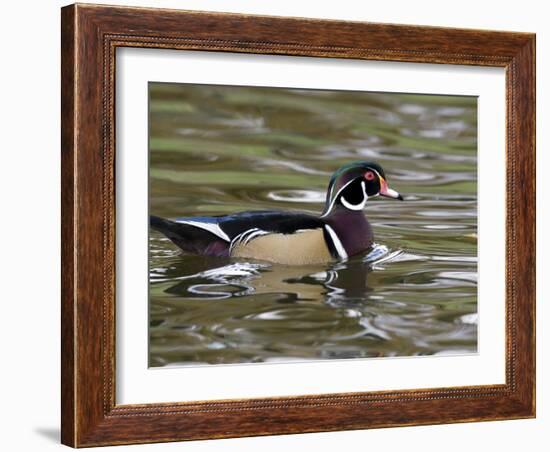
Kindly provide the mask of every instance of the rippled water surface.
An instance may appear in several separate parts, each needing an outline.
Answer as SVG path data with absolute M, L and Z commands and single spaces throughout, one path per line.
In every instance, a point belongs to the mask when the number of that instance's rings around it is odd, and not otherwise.
M 207 258 L 183 254 L 158 232 L 150 232 L 150 366 L 160 366 L 470 353 L 477 351 L 477 111 L 476 98 L 466 97 L 324 91 L 150 83 L 150 213 L 165 217 L 215 215 L 254 209 L 285 209 L 321 213 L 329 177 L 338 166 L 353 160 L 375 160 L 384 167 L 390 186 L 404 195 L 404 202 L 383 198 L 370 199 L 365 212 L 374 229 L 376 246 L 368 253 L 345 262 L 306 266 L 286 266 L 244 259 Z

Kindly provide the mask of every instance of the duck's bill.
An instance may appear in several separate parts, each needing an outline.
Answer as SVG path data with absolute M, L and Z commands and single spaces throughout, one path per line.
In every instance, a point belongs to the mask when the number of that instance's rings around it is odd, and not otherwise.
M 379 194 L 382 196 L 400 200 L 402 201 L 403 197 L 396 191 L 388 187 L 388 185 L 386 181 L 382 178 L 380 178 L 381 186 L 381 188 Z

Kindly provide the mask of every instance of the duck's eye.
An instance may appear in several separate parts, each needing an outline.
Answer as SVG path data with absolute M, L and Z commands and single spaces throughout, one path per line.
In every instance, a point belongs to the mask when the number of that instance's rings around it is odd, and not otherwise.
M 373 172 L 371 171 L 367 171 L 364 176 L 366 180 L 370 181 L 374 180 L 375 176 Z

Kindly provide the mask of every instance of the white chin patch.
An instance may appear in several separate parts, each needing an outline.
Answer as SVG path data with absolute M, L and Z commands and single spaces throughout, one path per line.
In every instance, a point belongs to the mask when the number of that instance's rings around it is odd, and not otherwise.
M 361 182 L 361 186 L 363 193 L 363 198 L 362 202 L 358 204 L 354 204 L 350 203 L 345 199 L 343 195 L 340 198 L 342 205 L 348 209 L 356 211 L 364 209 L 365 206 L 368 199 L 368 196 L 366 192 L 366 189 L 364 181 Z
M 356 211 L 361 210 L 365 207 L 366 203 L 366 202 L 365 198 L 360 204 L 354 204 L 347 202 L 343 196 L 341 198 L 342 205 L 348 209 Z

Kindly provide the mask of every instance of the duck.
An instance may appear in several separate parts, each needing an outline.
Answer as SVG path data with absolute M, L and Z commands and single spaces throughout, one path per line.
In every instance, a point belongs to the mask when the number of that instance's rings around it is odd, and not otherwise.
M 375 162 L 353 161 L 340 167 L 331 176 L 327 189 L 324 208 L 320 215 L 296 211 L 266 210 L 245 211 L 221 216 L 184 217 L 169 219 L 150 215 L 150 228 L 164 235 L 185 253 L 206 256 L 252 259 L 286 265 L 303 265 L 327 263 L 333 261 L 346 261 L 352 256 L 366 252 L 372 247 L 374 239 L 373 229 L 363 211 L 369 199 L 379 196 L 402 200 L 402 195 L 389 187 L 383 168 Z

